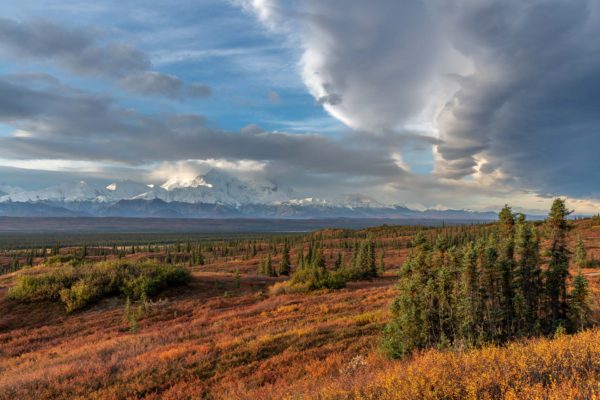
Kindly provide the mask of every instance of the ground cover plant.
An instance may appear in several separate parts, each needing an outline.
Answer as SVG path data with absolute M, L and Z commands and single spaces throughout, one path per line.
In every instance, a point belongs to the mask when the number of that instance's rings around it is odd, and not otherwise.
M 600 227 L 593 219 L 566 220 L 566 229 L 553 232 L 551 220 L 531 223 L 510 212 L 515 222 L 511 229 L 514 245 L 513 259 L 502 257 L 510 242 L 501 223 L 433 228 L 388 226 L 357 230 L 328 229 L 306 234 L 202 239 L 179 237 L 170 242 L 107 243 L 7 249 L 0 253 L 0 264 L 19 260 L 19 268 L 0 276 L 0 399 L 115 399 L 493 399 L 593 399 L 599 396 L 600 360 L 598 320 L 600 316 L 600 272 L 594 264 L 600 257 Z M 149 285 L 142 272 L 127 275 L 110 295 L 99 295 L 75 312 L 67 312 L 61 293 L 76 306 L 78 299 L 88 299 L 88 285 L 119 275 L 124 266 L 153 265 L 189 271 L 189 283 L 158 288 L 153 296 L 143 298 Z M 412 322 L 417 344 L 391 354 L 385 342 L 400 337 L 385 330 L 399 321 L 399 317 Z M 523 260 L 538 260 L 527 264 L 538 289 L 536 313 L 525 312 L 517 299 L 524 297 Z M 460 297 L 469 290 L 467 270 L 476 275 L 475 319 L 447 315 L 447 311 L 466 313 L 471 297 Z M 410 314 L 410 308 L 396 306 L 413 284 L 423 314 Z M 509 264 L 512 311 L 509 325 L 503 284 Z M 471 339 L 462 335 L 464 321 L 475 324 L 478 334 Z M 552 319 L 554 293 L 548 279 L 559 287 L 557 320 Z M 318 284 L 331 275 L 339 277 L 341 285 Z M 41 300 L 14 299 L 19 289 Z M 578 304 L 587 306 L 580 325 L 575 317 Z M 488 313 L 491 300 L 498 301 L 497 313 Z M 492 275 L 495 292 L 486 285 Z M 560 252 L 561 248 L 568 250 L 566 263 Z M 36 284 L 21 284 L 31 277 Z

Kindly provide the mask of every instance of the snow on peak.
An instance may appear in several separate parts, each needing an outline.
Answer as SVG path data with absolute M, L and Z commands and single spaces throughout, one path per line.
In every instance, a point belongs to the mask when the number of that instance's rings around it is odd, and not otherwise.
M 107 203 L 125 200 L 151 200 L 158 199 L 169 202 L 220 204 L 231 206 L 281 204 L 305 206 L 360 208 L 388 208 L 371 197 L 356 194 L 334 199 L 296 196 L 291 188 L 269 181 L 254 181 L 242 180 L 220 169 L 211 169 L 207 173 L 192 178 L 174 177 L 159 185 L 150 185 L 129 180 L 117 181 L 104 186 L 83 181 L 59 185 L 36 191 L 10 190 L 0 186 L 0 202 L 9 201 L 19 202 L 40 201 L 75 202 L 98 202 Z
M 386 206 L 378 201 L 371 197 L 358 194 L 352 194 L 344 196 L 338 201 L 339 205 L 354 208 L 385 208 Z
M 175 177 L 171 178 L 161 185 L 160 187 L 168 191 L 185 188 L 195 188 L 204 186 L 211 188 L 212 184 L 206 182 L 203 176 L 198 176 L 190 179 L 188 178 Z
M 183 179 L 179 177 L 172 178 L 160 186 L 160 190 L 153 189 L 139 198 L 149 199 L 158 198 L 168 202 L 173 201 L 196 203 L 224 204 L 238 206 L 246 204 L 269 204 L 286 201 L 291 198 L 292 189 L 283 189 L 278 184 L 271 182 L 264 182 L 260 183 L 243 181 L 221 170 L 213 168 L 203 175 L 198 176 L 192 179 Z
M 1 195 L 5 195 L 15 193 L 21 192 L 24 190 L 19 188 L 3 184 L 0 184 L 0 193 Z

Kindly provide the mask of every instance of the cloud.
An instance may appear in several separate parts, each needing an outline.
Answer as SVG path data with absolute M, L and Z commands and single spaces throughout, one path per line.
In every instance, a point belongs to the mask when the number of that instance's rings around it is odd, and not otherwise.
M 194 114 L 174 114 L 162 116 L 149 116 L 133 110 L 120 107 L 112 98 L 78 90 L 56 82 L 50 87 L 41 87 L 26 81 L 13 81 L 6 78 L 0 79 L 0 123 L 10 124 L 24 134 L 0 137 L 0 158 L 15 159 L 55 159 L 109 162 L 133 165 L 142 165 L 156 162 L 201 159 L 220 159 L 232 162 L 247 160 L 295 168 L 317 174 L 332 174 L 342 176 L 398 177 L 404 173 L 391 158 L 383 157 L 377 149 L 364 146 L 357 147 L 350 143 L 317 135 L 268 132 L 257 126 L 244 128 L 239 132 L 224 131 L 207 126 L 205 117 Z
M 50 60 L 57 63 L 78 74 L 108 76 L 123 76 L 134 72 L 146 70 L 150 67 L 150 61 L 146 54 L 126 44 L 102 43 L 88 30 L 66 28 L 53 22 L 45 20 L 27 21 L 18 21 L 7 18 L 0 18 L 0 50 L 16 55 L 28 58 Z
M 173 98 L 180 98 L 183 84 L 181 80 L 173 75 L 163 74 L 155 72 L 144 72 L 141 73 L 130 75 L 120 80 L 120 85 L 131 92 L 143 95 L 158 95 Z
M 274 91 L 275 90 L 271 90 L 267 92 L 267 96 L 268 100 L 272 103 L 280 103 L 281 101 L 281 97 L 278 92 Z
M 148 54 L 127 44 L 107 42 L 98 31 L 93 29 L 69 28 L 47 20 L 20 21 L 0 17 L 0 53 L 18 57 L 54 63 L 72 72 L 80 75 L 106 77 L 118 80 L 120 86 L 133 93 L 149 96 L 163 96 L 176 99 L 181 98 L 184 88 L 182 81 L 175 76 L 150 70 L 152 66 Z M 185 88 L 185 94 L 190 97 L 206 97 L 210 95 L 210 87 L 203 85 L 194 84 Z
M 74 89 L 45 74 L 22 74 L 0 77 L 0 123 L 12 126 L 22 134 L 0 137 L 0 165 L 13 166 L 3 175 L 5 181 L 16 185 L 22 177 L 23 182 L 42 182 L 41 177 L 60 176 L 60 182 L 88 177 L 112 180 L 125 177 L 147 181 L 186 171 L 198 172 L 214 166 L 227 169 L 235 173 L 277 181 L 294 188 L 301 195 L 328 197 L 342 193 L 366 192 L 387 203 L 416 202 L 427 205 L 442 204 L 447 207 L 464 207 L 465 197 L 472 208 L 489 209 L 489 199 L 544 208 L 549 201 L 531 193 L 516 190 L 507 181 L 485 180 L 468 182 L 412 173 L 401 166 L 407 160 L 394 149 L 406 146 L 430 146 L 438 143 L 437 139 L 405 134 L 400 141 L 391 133 L 370 139 L 366 134 L 333 138 L 315 134 L 295 134 L 266 131 L 257 125 L 250 125 L 237 132 L 215 129 L 205 117 L 195 114 L 169 114 L 152 116 L 120 106 L 112 98 Z M 54 174 L 33 171 L 46 165 L 59 171 Z M 576 203 L 582 207 L 597 203 Z
M 419 0 L 366 2 L 358 0 L 305 1 L 294 8 L 286 1 L 269 0 L 244 3 L 274 34 L 285 35 L 303 53 L 298 62 L 305 85 L 317 101 L 334 117 L 365 135 L 400 137 L 412 132 L 433 138 L 434 173 L 428 184 L 445 187 L 447 180 L 470 180 L 485 193 L 489 182 L 519 190 L 546 194 L 600 198 L 600 189 L 593 171 L 600 170 L 600 160 L 596 149 L 600 147 L 600 47 L 600 4 L 593 0 L 545 0 L 534 2 L 515 0 L 495 0 L 473 1 Z M 393 151 L 407 147 L 398 140 Z M 413 185 L 427 184 L 422 180 Z
M 435 78 L 446 71 L 446 65 L 440 61 L 451 60 L 452 50 L 445 42 L 438 40 L 441 36 L 422 1 L 381 1 L 374 4 L 358 0 L 338 0 L 328 1 L 306 0 L 298 10 L 289 9 L 275 1 L 263 2 L 251 2 L 260 20 L 285 32 L 291 27 L 297 27 L 288 34 L 295 36 L 303 52 L 299 64 L 304 82 L 311 93 L 331 114 L 352 128 L 377 133 L 386 130 L 400 128 L 411 118 L 422 111 L 428 104 L 433 92 L 445 82 L 438 82 Z M 349 12 L 340 13 L 340 8 Z
M 600 159 L 593 150 L 600 145 L 600 48 L 594 38 L 600 36 L 600 10 L 597 2 L 578 0 L 568 2 L 547 0 L 533 4 L 517 1 L 489 2 L 475 6 L 446 7 L 437 3 L 436 11 L 455 45 L 472 61 L 473 72 L 460 80 L 460 89 L 448 102 L 437 120 L 444 144 L 438 146 L 440 161 L 436 169 L 441 176 L 460 177 L 473 173 L 478 160 L 485 159 L 484 173 L 498 171 L 510 177 L 516 185 L 545 193 L 600 197 L 600 190 L 591 171 L 600 169 Z
M 212 95 L 212 89 L 207 85 L 201 84 L 195 83 L 197 84 L 193 84 L 189 85 L 186 89 L 186 92 L 187 96 L 194 98 L 204 98 L 208 97 Z

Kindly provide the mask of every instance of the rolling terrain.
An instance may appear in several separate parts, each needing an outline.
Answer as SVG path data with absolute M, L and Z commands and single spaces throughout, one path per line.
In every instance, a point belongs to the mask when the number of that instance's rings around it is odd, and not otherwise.
M 371 281 L 350 282 L 345 289 L 271 296 L 269 286 L 288 278 L 256 275 L 259 263 L 275 249 L 274 264 L 280 260 L 282 242 L 275 239 L 216 239 L 203 251 L 203 264 L 196 264 L 183 244 L 149 249 L 141 245 L 129 253 L 128 246 L 116 247 L 125 259 L 174 257 L 191 268 L 191 281 L 187 287 L 168 289 L 155 297 L 133 333 L 125 317 L 125 300 L 121 297 L 110 297 L 70 315 L 57 303 L 18 303 L 5 297 L 20 274 L 36 275 L 56 267 L 40 265 L 0 276 L 0 399 L 28 398 L 45 399 L 102 399 L 125 398 L 162 399 L 416 399 L 503 399 L 593 399 L 599 397 L 600 357 L 600 331 L 596 328 L 574 335 L 525 340 L 506 345 L 448 351 L 426 350 L 401 360 L 389 360 L 380 352 L 381 333 L 390 316 L 389 307 L 396 293 L 397 271 L 409 253 L 408 244 L 417 229 L 409 227 L 382 227 L 359 231 L 325 230 L 309 235 L 291 237 L 291 261 L 294 266 L 298 248 L 307 249 L 311 242 L 322 243 L 327 266 L 332 267 L 338 253 L 349 259 L 348 243 L 369 233 L 375 236 L 380 251 L 384 253 L 384 270 Z M 596 266 L 600 256 L 600 227 L 589 220 L 580 220 L 568 235 L 571 248 L 581 236 L 591 264 L 583 270 L 594 292 L 593 315 L 597 322 L 600 315 L 600 273 Z M 101 259 L 111 247 L 86 249 L 88 260 Z M 65 255 L 81 250 L 77 247 L 66 247 L 60 250 Z M 37 257 L 33 264 L 41 264 L 43 260 Z

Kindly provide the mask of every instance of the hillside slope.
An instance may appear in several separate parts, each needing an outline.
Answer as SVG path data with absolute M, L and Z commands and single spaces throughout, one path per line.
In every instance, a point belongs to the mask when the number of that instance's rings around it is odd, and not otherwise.
M 572 336 L 517 342 L 504 347 L 489 347 L 458 352 L 430 350 L 401 361 L 389 361 L 378 350 L 381 331 L 389 317 L 389 306 L 395 294 L 396 270 L 406 256 L 407 228 L 375 228 L 370 230 L 385 248 L 386 273 L 372 281 L 351 283 L 343 290 L 270 296 L 265 293 L 268 286 L 285 278 L 272 278 L 255 275 L 256 267 L 266 251 L 266 243 L 260 243 L 257 255 L 247 258 L 217 246 L 205 255 L 206 264 L 194 266 L 190 287 L 165 291 L 151 304 L 148 314 L 139 320 L 139 332 L 131 333 L 124 317 L 124 298 L 109 298 L 81 312 L 67 315 L 57 303 L 19 304 L 5 299 L 5 293 L 19 273 L 35 274 L 53 267 L 36 267 L 0 277 L 0 399 L 103 399 L 126 398 L 153 399 L 477 399 L 593 399 L 599 397 L 600 361 L 600 328 Z M 582 220 L 570 234 L 572 240 L 581 234 L 591 258 L 600 259 L 600 227 L 591 227 Z M 327 263 L 331 263 L 345 233 L 341 231 L 325 231 L 305 239 L 325 242 Z M 597 295 L 600 284 L 598 269 L 584 269 Z M 144 253 L 137 253 L 126 257 L 144 258 Z M 594 308 L 596 319 L 600 308 L 596 301 Z M 234 273 L 237 269 L 241 274 L 238 282 Z

